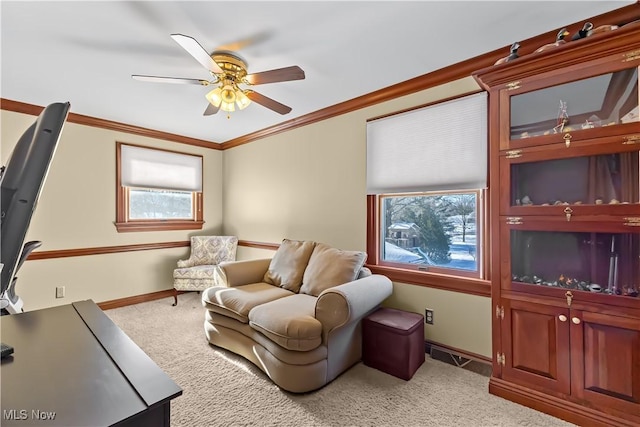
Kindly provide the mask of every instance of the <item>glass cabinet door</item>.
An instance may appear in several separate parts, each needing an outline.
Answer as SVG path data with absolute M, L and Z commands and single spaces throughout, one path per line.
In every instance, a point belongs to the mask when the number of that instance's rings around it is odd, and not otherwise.
M 640 288 L 640 233 L 634 232 L 582 232 L 521 230 L 509 229 L 510 250 L 511 280 L 512 284 L 543 287 L 551 289 L 573 290 L 605 295 L 637 298 Z
M 597 146 L 581 147 L 575 150 L 560 149 L 534 152 L 524 152 L 516 158 L 504 157 L 501 161 L 502 175 L 509 183 L 500 194 L 501 202 L 501 214 L 506 215 L 547 215 L 560 213 L 566 211 L 572 215 L 604 213 L 602 208 L 607 207 L 607 214 L 632 215 L 640 215 L 640 144 L 628 145 L 618 144 L 610 148 L 633 150 L 621 152 L 603 152 L 602 148 Z
M 583 138 L 594 130 L 603 129 L 610 131 L 615 129 L 609 127 L 640 122 L 639 107 L 638 67 L 634 67 L 588 77 L 566 83 L 522 92 L 516 91 L 508 97 L 508 127 L 509 147 L 551 143 L 567 135 L 575 140 Z M 527 140 L 541 136 L 541 139 Z M 579 69 L 576 74 L 582 74 Z

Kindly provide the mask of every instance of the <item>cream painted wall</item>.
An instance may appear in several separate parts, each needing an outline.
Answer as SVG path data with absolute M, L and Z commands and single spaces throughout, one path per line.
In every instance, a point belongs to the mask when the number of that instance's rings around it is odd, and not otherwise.
M 170 249 L 128 252 L 111 254 L 40 260 L 26 262 L 18 274 L 17 292 L 24 302 L 26 311 L 88 299 L 101 302 L 132 296 L 143 295 L 149 293 L 172 288 L 172 273 L 178 259 L 188 258 L 189 248 L 174 248 Z M 62 285 L 66 287 L 66 296 L 62 299 L 55 299 L 55 287 Z
M 222 152 L 166 141 L 66 122 L 45 184 L 25 240 L 43 240 L 42 251 L 178 241 L 184 241 L 194 234 L 218 234 L 222 232 Z M 115 219 L 115 169 L 116 141 L 203 155 L 204 167 L 204 229 L 196 231 L 118 233 L 113 223 Z M 18 275 L 17 293 L 24 301 L 26 310 L 65 304 L 78 299 L 92 298 L 97 302 L 148 293 L 172 288 L 172 271 L 177 259 L 188 257 L 189 247 L 175 249 L 146 251 L 45 260 L 26 261 Z M 22 133 L 35 120 L 34 116 L 2 110 L 0 115 L 1 127 L 0 158 L 5 165 L 15 144 Z M 66 286 L 67 298 L 55 299 L 55 286 Z
M 238 246 L 237 251 L 236 257 L 238 260 L 261 259 L 271 259 L 274 254 L 274 250 L 254 248 L 243 246 Z
M 384 306 L 424 314 L 426 308 L 434 309 L 434 325 L 425 325 L 425 336 L 427 340 L 447 345 L 454 348 L 468 351 L 491 358 L 492 353 L 491 338 L 491 311 L 490 298 L 451 292 L 437 289 L 399 283 L 394 283 L 392 296 L 384 302 Z
M 278 243 L 284 238 L 315 240 L 344 249 L 366 250 L 366 120 L 372 118 L 469 92 L 478 90 L 478 86 L 471 77 L 279 134 L 224 151 L 224 200 L 223 213 L 225 234 L 234 234 L 245 240 Z M 427 306 L 435 311 L 435 325 L 425 328 L 425 338 L 491 358 L 491 336 L 490 299 L 428 288 L 403 284 L 394 284 L 394 294 L 385 305 L 423 313 Z M 265 251 L 243 250 L 238 253 L 239 260 L 273 255 Z
M 42 250 L 69 249 L 186 240 L 192 234 L 233 234 L 244 240 L 276 243 L 285 238 L 317 240 L 343 249 L 366 250 L 366 120 L 478 89 L 471 77 L 259 140 L 222 152 L 124 133 L 67 123 L 26 240 L 43 240 Z M 204 177 L 205 229 L 198 232 L 165 232 L 117 233 L 113 224 L 115 216 L 115 141 L 177 150 L 204 156 Z M 25 302 L 25 309 L 32 310 L 89 298 L 98 302 L 138 295 L 172 288 L 171 272 L 177 259 L 188 257 L 189 248 L 183 248 L 29 261 L 20 270 L 17 292 Z M 394 282 L 394 294 L 384 305 L 422 313 L 427 306 L 435 311 L 435 325 L 425 327 L 425 338 L 491 358 L 490 299 Z M 35 118 L 24 114 L 0 111 L 1 131 L 0 158 L 5 165 L 16 140 Z M 271 258 L 274 251 L 239 246 L 238 259 Z M 55 300 L 55 286 L 66 286 L 67 298 Z

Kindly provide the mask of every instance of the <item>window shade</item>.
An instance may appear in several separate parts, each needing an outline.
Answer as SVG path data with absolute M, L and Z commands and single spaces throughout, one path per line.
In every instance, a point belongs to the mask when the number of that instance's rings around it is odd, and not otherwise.
M 186 191 L 202 191 L 202 157 L 134 146 L 122 145 L 121 149 L 121 186 Z
M 487 98 L 486 91 L 412 111 L 367 122 L 367 194 L 431 191 L 443 191 L 485 188 L 487 172 Z

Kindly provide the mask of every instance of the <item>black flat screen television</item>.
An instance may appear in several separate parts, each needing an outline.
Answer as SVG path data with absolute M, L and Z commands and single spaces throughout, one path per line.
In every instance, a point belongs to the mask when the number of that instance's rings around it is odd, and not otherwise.
M 70 103 L 53 103 L 44 108 L 32 125 L 26 129 L 15 145 L 0 179 L 0 261 L 2 268 L 0 275 L 0 308 L 3 314 L 10 314 L 22 311 L 22 300 L 15 294 L 16 274 L 23 262 L 32 250 L 40 245 L 39 241 L 24 243 L 32 216 L 49 170 L 65 122 L 70 108 Z

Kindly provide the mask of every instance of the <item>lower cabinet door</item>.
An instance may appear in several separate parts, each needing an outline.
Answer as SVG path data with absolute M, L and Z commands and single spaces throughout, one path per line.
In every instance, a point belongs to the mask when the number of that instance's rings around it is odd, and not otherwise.
M 570 356 L 569 327 L 568 318 L 569 312 L 567 308 L 516 300 L 504 300 L 504 317 L 502 331 L 503 335 L 502 340 L 505 358 L 502 373 L 503 379 L 541 390 L 566 394 L 570 394 Z
M 622 412 L 628 414 L 636 414 L 640 422 L 640 319 L 571 309 L 570 333 L 572 346 L 572 395 L 588 401 L 605 412 Z

